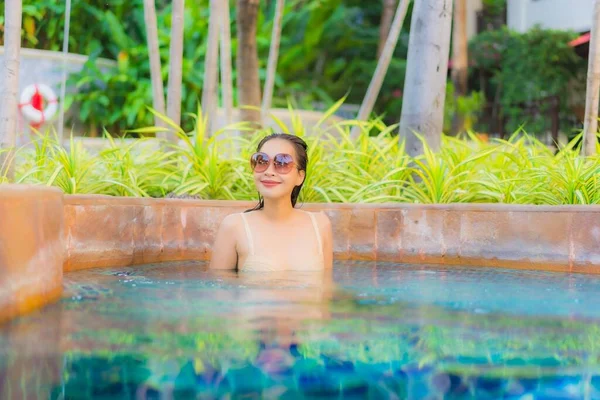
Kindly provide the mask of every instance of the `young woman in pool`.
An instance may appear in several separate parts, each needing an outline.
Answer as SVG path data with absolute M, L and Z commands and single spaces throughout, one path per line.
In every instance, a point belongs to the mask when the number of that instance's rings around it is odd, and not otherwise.
M 236 269 L 240 271 L 317 271 L 332 268 L 332 235 L 330 221 L 324 213 L 312 213 L 294 208 L 307 173 L 307 144 L 297 136 L 285 134 L 271 134 L 263 139 L 258 146 L 257 152 L 252 155 L 250 162 L 254 177 L 254 181 L 259 193 L 259 204 L 251 210 L 227 216 L 221 224 L 215 240 L 210 267 L 214 269 Z

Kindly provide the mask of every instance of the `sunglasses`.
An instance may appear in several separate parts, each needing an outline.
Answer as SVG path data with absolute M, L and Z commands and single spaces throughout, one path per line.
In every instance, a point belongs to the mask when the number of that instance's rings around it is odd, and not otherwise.
M 273 162 L 276 173 L 281 174 L 288 174 L 296 164 L 295 163 L 292 156 L 288 154 L 282 153 L 275 155 L 272 160 L 268 154 L 261 152 L 257 152 L 251 156 L 251 161 L 250 159 L 251 166 L 254 172 L 259 173 L 265 172 L 269 167 L 272 161 Z

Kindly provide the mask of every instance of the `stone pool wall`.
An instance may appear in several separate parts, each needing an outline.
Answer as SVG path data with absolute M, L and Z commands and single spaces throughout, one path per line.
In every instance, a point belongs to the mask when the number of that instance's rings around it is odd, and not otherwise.
M 95 267 L 117 267 L 137 264 L 184 260 L 206 260 L 210 258 L 211 248 L 218 225 L 226 215 L 245 210 L 255 204 L 246 202 L 119 198 L 104 196 L 64 196 L 58 189 L 21 185 L 1 185 L 0 190 L 0 322 L 60 298 L 63 272 Z M 590 273 L 600 273 L 600 206 L 528 206 L 460 204 L 440 205 L 383 204 L 378 205 L 312 204 L 303 206 L 305 210 L 326 212 L 332 220 L 335 258 L 431 264 L 466 265 Z
M 0 322 L 42 306 L 59 298 L 62 292 L 62 284 L 65 243 L 64 239 L 63 194 L 59 189 L 21 185 L 2 185 L 0 189 Z
M 473 265 L 593 273 L 600 273 L 600 206 L 536 206 L 459 204 L 442 205 L 386 204 L 381 205 L 311 204 L 303 208 L 312 211 L 323 210 L 330 216 L 334 232 L 334 252 L 337 259 L 381 260 L 403 263 L 423 263 Z M 67 243 L 66 271 L 92 267 L 126 265 L 176 260 L 209 259 L 211 246 L 219 223 L 228 214 L 245 210 L 255 204 L 245 202 L 118 198 L 93 196 L 65 196 L 65 224 Z

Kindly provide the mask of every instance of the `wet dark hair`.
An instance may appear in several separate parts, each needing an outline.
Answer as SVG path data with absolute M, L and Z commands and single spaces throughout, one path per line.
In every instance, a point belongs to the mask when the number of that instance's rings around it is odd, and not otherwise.
M 294 188 L 291 194 L 291 203 L 293 208 L 296 205 L 298 198 L 306 177 L 308 160 L 307 151 L 308 146 L 304 140 L 297 136 L 283 133 L 273 133 L 263 138 L 259 143 L 256 152 L 260 151 L 264 144 L 273 139 L 280 139 L 289 141 L 293 146 L 296 154 L 297 170 L 305 172 L 305 177 L 302 183 Z M 264 199 L 259 195 L 259 202 L 255 207 L 246 211 L 247 212 L 260 210 L 264 208 Z

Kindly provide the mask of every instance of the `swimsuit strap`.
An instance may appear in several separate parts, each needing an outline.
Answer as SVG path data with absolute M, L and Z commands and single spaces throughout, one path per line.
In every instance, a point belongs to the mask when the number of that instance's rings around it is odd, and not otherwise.
M 322 255 L 323 253 L 321 236 L 319 231 L 316 219 L 314 214 L 309 212 L 310 213 L 308 213 L 311 218 L 312 222 L 315 232 L 318 243 L 319 249 L 319 254 Z
M 254 253 L 254 246 L 251 232 L 245 213 L 240 214 L 243 220 L 245 227 L 246 234 L 248 242 L 249 250 L 250 254 L 253 255 Z

